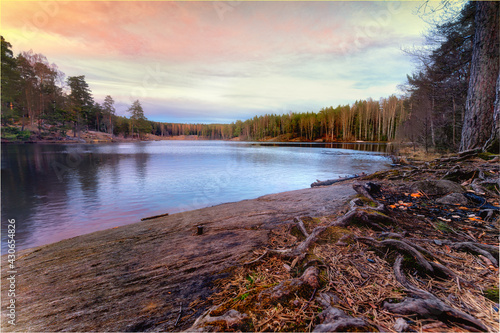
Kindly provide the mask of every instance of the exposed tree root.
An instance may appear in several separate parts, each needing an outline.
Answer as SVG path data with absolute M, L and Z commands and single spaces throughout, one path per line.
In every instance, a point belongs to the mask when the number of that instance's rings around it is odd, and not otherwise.
M 275 304 L 283 301 L 296 294 L 306 293 L 313 289 L 316 290 L 319 286 L 318 278 L 319 270 L 315 267 L 308 267 L 301 277 L 283 281 L 276 286 L 265 290 L 260 293 L 257 298 L 260 306 L 265 306 Z
M 315 327 L 314 332 L 345 332 L 349 331 L 370 332 L 375 332 L 379 330 L 377 329 L 367 323 L 364 319 L 352 317 L 347 315 L 341 310 L 332 306 L 331 296 L 327 293 L 321 293 L 316 299 L 319 304 L 324 307 L 324 309 L 319 316 L 321 323 Z
M 481 254 L 490 260 L 494 266 L 498 268 L 498 259 L 493 256 L 488 250 L 494 253 L 496 252 L 496 256 L 498 257 L 498 248 L 484 244 L 468 242 L 462 242 L 460 243 L 456 243 L 449 245 L 453 248 L 459 250 L 463 250 L 477 254 Z
M 382 241 L 378 241 L 372 238 L 366 237 L 357 237 L 356 239 L 361 242 L 377 247 L 390 247 L 407 254 L 413 257 L 421 267 L 425 269 L 427 272 L 431 273 L 435 272 L 433 266 L 427 261 L 423 255 L 412 246 L 405 242 L 397 240 L 391 239 L 384 240 Z
M 219 331 L 223 328 L 239 329 L 238 328 L 245 323 L 244 322 L 248 317 L 248 315 L 237 311 L 232 309 L 220 316 L 210 316 L 210 313 L 218 307 L 212 307 L 201 316 L 197 318 L 193 325 L 186 331 L 191 332 L 202 332 Z
M 405 315 L 416 315 L 425 318 L 431 318 L 440 320 L 444 322 L 452 322 L 468 330 L 483 331 L 488 331 L 487 327 L 482 324 L 479 320 L 461 311 L 454 309 L 429 292 L 425 291 L 414 286 L 407 280 L 402 269 L 403 256 L 399 255 L 394 264 L 394 271 L 397 281 L 411 294 L 418 298 L 406 298 L 403 302 L 395 304 L 385 303 L 383 307 L 390 312 Z
M 351 224 L 366 225 L 378 230 L 387 230 L 378 223 L 386 223 L 393 224 L 397 222 L 394 219 L 380 212 L 385 211 L 385 206 L 374 199 L 369 192 L 369 189 L 376 187 L 374 183 L 370 183 L 372 187 L 356 184 L 352 185 L 356 192 L 372 201 L 377 207 L 366 206 L 360 198 L 351 200 L 350 204 L 351 208 L 346 214 L 334 220 L 327 225 L 315 227 L 309 235 L 301 218 L 296 218 L 297 222 L 295 224 L 297 227 L 306 238 L 306 239 L 294 248 L 278 250 L 272 249 L 266 249 L 264 254 L 249 262 L 244 263 L 244 265 L 250 265 L 258 262 L 269 255 L 276 255 L 285 258 L 295 258 L 292 268 L 296 262 L 304 259 L 311 245 L 315 243 L 324 231 L 329 227 L 345 227 Z M 432 270 L 432 268 L 429 264 L 429 269 Z

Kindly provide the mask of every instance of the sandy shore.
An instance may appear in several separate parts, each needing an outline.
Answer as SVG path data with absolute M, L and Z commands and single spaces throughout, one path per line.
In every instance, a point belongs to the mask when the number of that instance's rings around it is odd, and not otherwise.
M 2 327 L 4 331 L 168 331 L 187 329 L 203 309 L 189 306 L 192 302 L 207 297 L 211 292 L 212 281 L 227 275 L 231 268 L 251 258 L 253 251 L 267 245 L 269 230 L 290 221 L 296 216 L 324 216 L 334 214 L 355 194 L 351 186 L 351 181 L 332 186 L 300 190 L 269 195 L 252 200 L 246 200 L 177 214 L 80 236 L 55 243 L 19 252 L 16 262 L 16 327 L 7 324 L 8 280 L 2 278 Z M 3 256 L 2 276 L 7 276 L 7 257 Z M 196 235 L 197 225 L 204 225 L 204 235 Z M 182 304 L 182 319 L 175 325 Z

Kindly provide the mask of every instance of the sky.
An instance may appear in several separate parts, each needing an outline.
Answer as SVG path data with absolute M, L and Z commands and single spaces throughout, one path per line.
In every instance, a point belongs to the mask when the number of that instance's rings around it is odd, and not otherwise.
M 428 25 L 415 13 L 420 2 L 366 1 L 296 2 L 234 2 L 206 1 L 202 2 L 132 1 L 121 2 L 87 1 L 5 1 L 1 0 L 1 33 L 12 46 L 14 54 L 30 50 L 45 55 L 50 63 L 55 63 L 66 76 L 84 75 L 96 101 L 101 103 L 108 94 L 115 100 L 118 115 L 127 115 L 126 111 L 133 101 L 139 100 L 148 119 L 156 121 L 195 123 L 228 123 L 264 114 L 319 111 L 323 107 L 343 105 L 371 97 L 375 99 L 401 93 L 397 88 L 415 68 L 413 61 L 402 49 L 422 44 Z

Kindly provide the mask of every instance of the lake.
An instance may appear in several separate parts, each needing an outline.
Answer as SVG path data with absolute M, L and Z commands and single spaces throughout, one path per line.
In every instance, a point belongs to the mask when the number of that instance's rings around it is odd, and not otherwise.
M 325 180 L 363 172 L 369 173 L 389 167 L 390 161 L 384 153 L 385 145 L 374 145 L 270 143 L 259 143 L 215 141 L 171 141 L 100 144 L 14 144 L 2 145 L 1 177 L 2 239 L 2 254 L 6 253 L 7 243 L 7 219 L 16 219 L 16 249 L 28 248 L 50 243 L 83 234 L 136 222 L 145 217 L 167 213 L 175 213 L 230 202 L 255 198 L 267 194 L 306 188 L 318 179 Z M 355 150 L 368 149 L 375 151 Z

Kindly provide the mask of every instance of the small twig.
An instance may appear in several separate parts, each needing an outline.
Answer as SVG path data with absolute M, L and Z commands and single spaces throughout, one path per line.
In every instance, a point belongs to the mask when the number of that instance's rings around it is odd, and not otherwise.
M 301 309 L 301 311 L 305 310 L 310 304 L 314 297 L 317 290 L 317 289 L 316 287 L 313 291 L 312 295 L 306 304 Z

